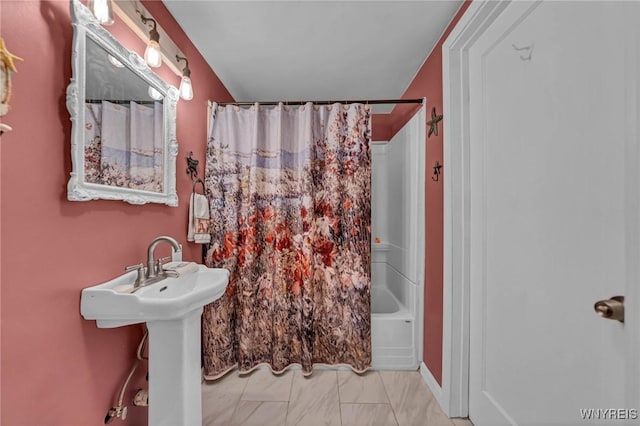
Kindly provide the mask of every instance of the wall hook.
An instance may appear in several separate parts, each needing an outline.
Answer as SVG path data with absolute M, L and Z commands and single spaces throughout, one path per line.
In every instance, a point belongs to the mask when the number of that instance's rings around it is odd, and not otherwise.
M 186 156 L 187 166 L 186 173 L 189 174 L 192 179 L 196 178 L 198 175 L 197 167 L 199 163 L 199 160 L 192 158 L 193 152 L 190 151 L 187 157 Z
M 512 46 L 517 52 L 526 51 L 529 53 L 525 55 L 520 55 L 520 59 L 524 61 L 530 61 L 532 57 L 532 53 L 534 48 L 534 44 L 532 42 L 531 45 L 522 47 L 518 47 L 514 44 L 512 44 Z
M 439 182 L 439 177 L 441 173 L 441 170 L 443 166 L 438 162 L 440 161 L 436 161 L 434 166 L 433 167 L 434 170 L 433 173 L 434 176 L 431 177 L 432 180 L 437 182 L 438 180 Z

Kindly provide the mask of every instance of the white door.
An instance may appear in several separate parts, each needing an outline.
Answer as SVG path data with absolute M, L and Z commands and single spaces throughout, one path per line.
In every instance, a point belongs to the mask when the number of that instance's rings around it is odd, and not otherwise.
M 484 32 L 469 51 L 470 89 L 470 336 L 470 418 L 478 426 L 523 425 L 639 424 L 638 322 L 640 214 L 639 89 L 640 76 L 638 30 L 640 23 L 640 2 L 515 2 L 506 7 L 488 30 Z M 626 323 L 600 318 L 594 311 L 595 301 L 625 295 Z

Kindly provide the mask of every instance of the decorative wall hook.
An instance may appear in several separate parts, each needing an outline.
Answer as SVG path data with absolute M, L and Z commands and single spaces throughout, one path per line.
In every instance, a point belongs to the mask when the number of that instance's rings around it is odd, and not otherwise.
M 439 122 L 443 119 L 443 115 L 439 115 L 436 113 L 436 109 L 434 106 L 432 109 L 431 116 L 431 120 L 426 123 L 430 127 L 428 132 L 427 137 L 430 137 L 434 133 L 437 137 L 438 135 L 438 122 Z
M 438 162 L 440 161 L 436 161 L 434 166 L 433 167 L 434 171 L 433 172 L 432 180 L 437 182 L 438 180 L 439 182 L 439 177 L 441 173 L 441 170 L 443 166 Z
M 515 51 L 522 51 L 527 53 L 520 55 L 520 59 L 524 61 L 530 61 L 532 57 L 533 47 L 534 49 L 534 45 L 532 42 L 531 45 L 522 47 L 518 47 L 514 44 L 511 44 Z
M 187 157 L 186 156 L 187 166 L 186 173 L 189 174 L 192 179 L 197 178 L 198 174 L 197 167 L 199 163 L 199 160 L 192 158 L 193 152 L 190 151 Z

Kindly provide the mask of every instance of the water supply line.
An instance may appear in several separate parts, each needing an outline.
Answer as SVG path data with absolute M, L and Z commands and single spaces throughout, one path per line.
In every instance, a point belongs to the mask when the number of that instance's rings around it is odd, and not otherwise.
M 127 377 L 121 387 L 115 406 L 111 407 L 104 418 L 104 423 L 107 424 L 111 422 L 116 418 L 126 419 L 127 413 L 127 406 L 123 405 L 125 391 L 132 377 L 139 365 L 140 361 L 147 360 L 149 358 L 144 356 L 144 353 L 148 339 L 148 330 L 143 323 L 144 334 L 137 348 L 136 355 L 136 359 L 133 364 Z

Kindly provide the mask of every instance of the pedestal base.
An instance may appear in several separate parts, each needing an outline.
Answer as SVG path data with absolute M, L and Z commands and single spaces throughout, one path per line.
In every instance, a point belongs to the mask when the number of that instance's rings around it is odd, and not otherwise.
M 149 408 L 148 426 L 202 426 L 201 361 L 201 316 L 203 311 L 202 307 L 191 312 L 182 318 L 173 320 L 148 322 L 149 340 Z

